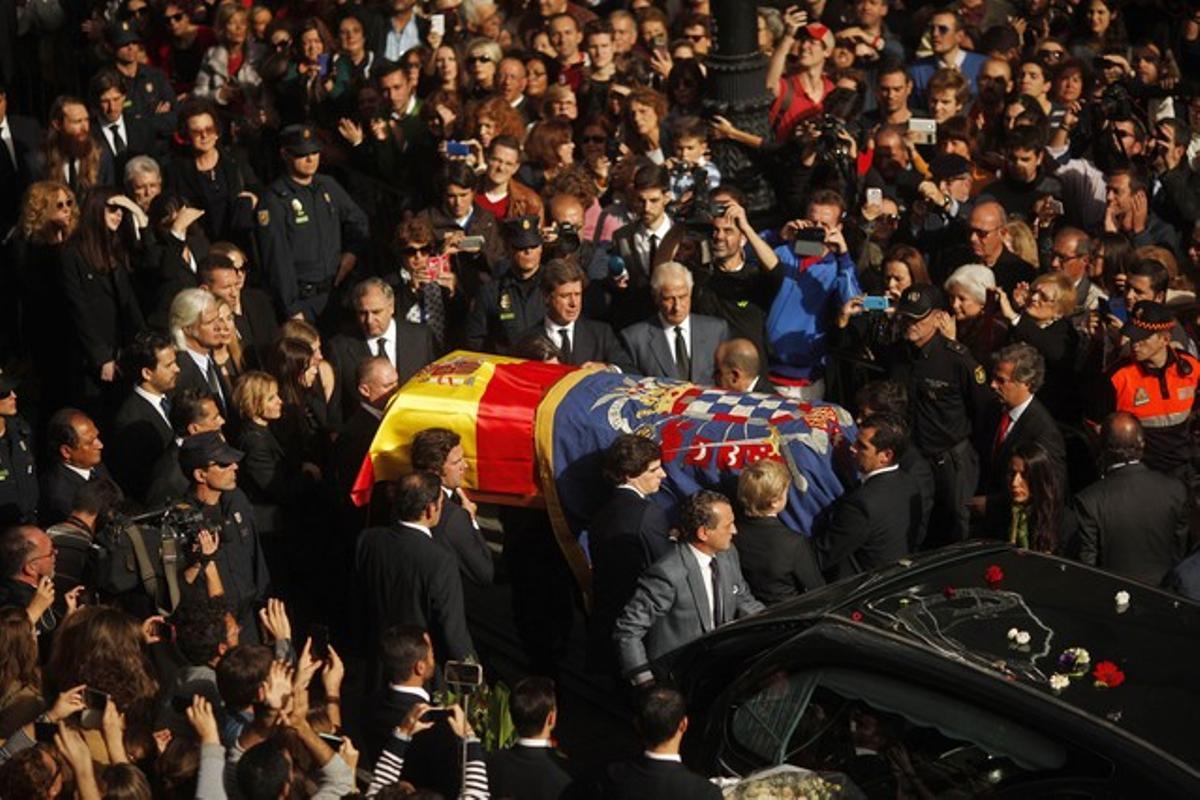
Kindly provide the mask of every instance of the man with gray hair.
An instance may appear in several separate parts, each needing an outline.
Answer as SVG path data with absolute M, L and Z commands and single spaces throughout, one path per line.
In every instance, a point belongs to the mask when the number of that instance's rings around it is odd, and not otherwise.
M 1077 228 L 1065 227 L 1056 234 L 1053 241 L 1050 264 L 1051 271 L 1060 272 L 1070 280 L 1075 289 L 1077 308 L 1087 311 L 1095 310 L 1101 299 L 1108 299 L 1102 289 L 1091 281 L 1088 276 L 1092 261 L 1091 240 L 1087 233 Z
M 1045 377 L 1045 362 L 1039 351 L 1029 344 L 1019 343 L 1006 346 L 994 354 L 991 387 L 1000 402 L 999 415 L 984 431 L 989 433 L 986 442 L 980 441 L 984 456 L 981 485 L 985 494 L 972 498 L 972 511 L 982 514 L 989 502 L 1001 502 L 1006 493 L 1009 460 L 1013 451 L 1023 444 L 1036 443 L 1043 447 L 1061 472 L 1062 485 L 1066 485 L 1065 446 L 1063 437 L 1049 411 L 1035 395 L 1042 385 Z
M 650 288 L 658 313 L 621 331 L 621 340 L 632 357 L 634 371 L 643 375 L 684 380 L 703 385 L 713 385 L 714 358 L 718 345 L 729 337 L 728 324 L 722 319 L 691 313 L 693 278 L 690 270 L 678 262 L 668 261 L 657 265 L 651 275 Z
M 194 389 L 211 392 L 217 401 L 223 416 L 228 421 L 236 411 L 231 402 L 232 390 L 218 368 L 211 352 L 221 344 L 221 323 L 216 297 L 206 289 L 190 288 L 179 292 L 172 301 L 169 313 L 170 334 L 177 348 L 176 360 L 180 371 L 174 388 L 178 392 Z
M 359 330 L 357 335 L 340 334 L 331 339 L 329 356 L 337 372 L 337 380 L 343 391 L 343 408 L 349 415 L 360 402 L 357 373 L 361 361 L 373 356 L 386 358 L 396 369 L 399 384 L 403 384 L 419 370 L 436 358 L 432 334 L 427 327 L 395 318 L 395 300 L 393 288 L 379 277 L 369 277 L 358 283 L 350 294 Z
M 1150 469 L 1141 460 L 1145 445 L 1143 429 L 1136 417 L 1126 412 L 1118 412 L 1106 417 L 1101 430 L 1103 476 L 1076 496 L 1072 505 L 1074 525 L 1067 540 L 1068 554 L 1086 563 L 1156 587 L 1185 556 L 1188 546 L 1189 527 L 1187 489 L 1180 480 Z
M 152 157 L 145 155 L 138 155 L 130 159 L 126 164 L 124 170 L 124 180 L 127 191 L 142 210 L 148 213 L 152 202 L 162 191 L 162 179 L 161 170 L 158 164 Z

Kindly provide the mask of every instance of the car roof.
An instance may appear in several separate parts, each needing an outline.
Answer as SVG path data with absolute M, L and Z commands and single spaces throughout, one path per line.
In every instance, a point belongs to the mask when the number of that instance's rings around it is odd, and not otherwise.
M 904 560 L 775 607 L 754 619 L 753 626 L 818 620 L 831 615 L 908 640 L 952 660 L 972 664 L 1004 680 L 1022 683 L 1145 741 L 1195 768 L 1200 764 L 1200 738 L 1194 735 L 1194 712 L 1200 708 L 1200 683 L 1193 672 L 1200 663 L 1200 605 L 1140 583 L 1071 561 L 996 543 L 969 543 Z M 1050 676 L 1071 672 L 1058 661 L 1067 648 L 1084 648 L 1091 658 L 1087 673 L 1069 678 L 1069 685 L 1056 694 L 1051 687 Z M 1124 675 L 1124 682 L 1113 688 L 1097 688 L 1094 670 L 1102 662 L 1112 662 Z M 1009 641 L 1010 630 L 1030 634 L 1027 645 Z M 1128 592 L 1129 604 L 1118 608 L 1116 595 Z

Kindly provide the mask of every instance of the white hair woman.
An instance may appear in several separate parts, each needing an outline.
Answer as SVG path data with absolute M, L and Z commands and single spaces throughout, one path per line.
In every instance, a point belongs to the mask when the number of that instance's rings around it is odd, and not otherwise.
M 995 276 L 991 269 L 981 264 L 967 264 L 956 269 L 943 285 L 949 299 L 955 327 L 955 338 L 969 349 L 977 361 L 982 364 L 990 363 L 991 353 L 1006 341 L 1008 325 L 999 314 L 993 294 L 996 287 Z

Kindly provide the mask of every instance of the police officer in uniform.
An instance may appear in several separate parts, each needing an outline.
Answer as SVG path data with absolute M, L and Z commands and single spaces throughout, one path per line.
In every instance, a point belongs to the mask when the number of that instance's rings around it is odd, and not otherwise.
M 133 24 L 128 20 L 111 23 L 107 28 L 106 35 L 113 53 L 113 64 L 125 80 L 127 89 L 124 113 L 130 118 L 148 120 L 159 137 L 167 138 L 176 125 L 176 114 L 174 110 L 175 94 L 168 78 L 162 70 L 140 62 L 140 52 L 141 36 Z
M 972 427 L 978 411 L 991 401 L 985 369 L 975 361 L 965 346 L 940 333 L 941 311 L 935 309 L 936 289 L 927 285 L 916 285 L 904 292 L 896 306 L 896 314 L 906 345 L 894 362 L 892 377 L 905 383 L 909 388 L 912 441 L 927 458 L 934 473 L 934 504 L 929 523 L 926 547 L 935 547 L 964 540 L 969 533 L 969 513 L 967 504 L 975 491 L 980 472 L 980 461 L 971 441 Z
M 471 350 L 503 354 L 509 354 L 522 335 L 544 319 L 545 306 L 540 284 L 540 276 L 543 242 L 537 215 L 529 215 L 506 220 L 504 228 L 510 255 L 507 266 L 498 279 L 484 284 L 477 294 L 467 319 L 465 329 L 465 346 Z
M 31 429 L 27 422 L 17 415 L 16 380 L 0 371 L 0 528 L 19 523 L 32 523 L 36 521 L 39 492 Z
M 278 307 L 288 317 L 302 316 L 313 323 L 324 315 L 332 292 L 352 272 L 368 242 L 367 216 L 335 179 L 318 173 L 321 146 L 312 127 L 305 125 L 290 125 L 279 135 L 286 173 L 271 184 L 257 213 L 257 239 L 269 286 Z
M 227 444 L 218 430 L 189 435 L 180 446 L 179 464 L 190 485 L 181 502 L 200 511 L 208 523 L 207 530 L 216 534 L 215 549 L 201 547 L 193 556 L 195 560 L 184 569 L 181 587 L 184 598 L 207 596 L 213 571 L 218 576 L 225 596 L 232 605 L 241 628 L 241 642 L 258 643 L 255 609 L 266 600 L 270 581 L 268 569 L 253 523 L 253 508 L 248 498 L 236 485 L 237 463 L 245 454 Z

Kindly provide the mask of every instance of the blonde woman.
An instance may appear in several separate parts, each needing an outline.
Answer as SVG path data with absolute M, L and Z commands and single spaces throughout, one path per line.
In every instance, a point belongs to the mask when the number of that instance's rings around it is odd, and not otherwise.
M 743 572 L 755 596 L 768 606 L 793 598 L 825 584 L 807 537 L 789 528 L 780 521 L 778 516 L 786 507 L 792 482 L 787 467 L 778 461 L 762 460 L 747 466 L 738 477 L 737 497 L 741 512 L 737 522 L 738 535 L 736 544 Z
M 282 417 L 283 405 L 276 379 L 265 372 L 249 371 L 239 377 L 233 392 L 233 401 L 244 423 L 239 431 L 238 446 L 245 454 L 239 465 L 239 486 L 253 503 L 256 528 L 263 534 L 284 531 L 283 508 L 288 502 L 292 475 L 286 465 L 286 453 L 269 426 Z

